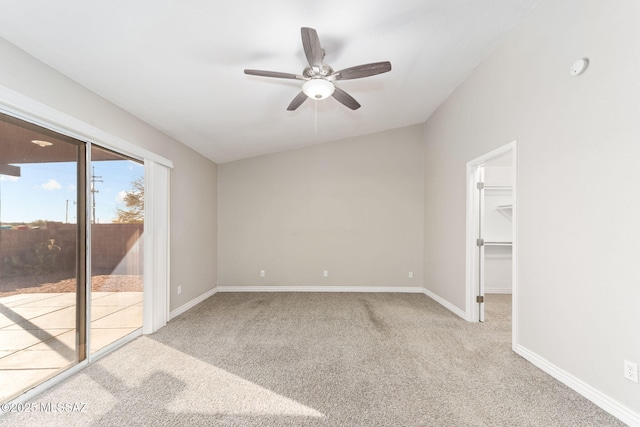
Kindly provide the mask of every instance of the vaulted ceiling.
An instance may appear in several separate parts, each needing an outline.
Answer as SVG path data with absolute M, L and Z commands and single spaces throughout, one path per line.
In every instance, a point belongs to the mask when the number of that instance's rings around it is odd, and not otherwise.
M 54 2 L 48 0 L 4 1 L 0 15 L 0 36 L 120 107 L 218 163 L 415 124 L 424 122 L 510 30 L 517 25 L 538 0 L 315 0 L 274 0 L 270 1 L 206 0 L 69 0 Z M 248 76 L 242 72 L 247 68 L 300 74 L 307 63 L 302 47 L 300 27 L 315 27 L 326 54 L 324 61 L 336 70 L 376 61 L 391 61 L 391 72 L 361 79 L 336 82 L 363 106 L 353 112 L 332 98 L 321 101 L 309 100 L 294 112 L 285 109 L 300 90 L 302 81 Z

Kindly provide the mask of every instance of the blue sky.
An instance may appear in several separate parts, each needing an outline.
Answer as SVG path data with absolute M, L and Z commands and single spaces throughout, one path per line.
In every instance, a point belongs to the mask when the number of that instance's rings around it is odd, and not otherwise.
M 76 163 L 68 162 L 51 163 L 20 164 L 21 177 L 0 176 L 0 219 L 2 223 L 13 222 L 30 222 L 40 219 L 45 220 L 65 222 L 67 201 L 69 208 L 68 221 L 76 223 L 76 207 L 74 203 L 77 197 Z M 116 208 L 123 208 L 122 195 L 131 188 L 131 182 L 144 174 L 143 165 L 129 160 L 119 161 L 97 161 L 92 164 L 95 169 L 95 173 L 103 182 L 96 182 L 95 187 L 99 192 L 95 193 L 96 203 L 96 217 L 98 223 L 110 223 L 116 216 Z

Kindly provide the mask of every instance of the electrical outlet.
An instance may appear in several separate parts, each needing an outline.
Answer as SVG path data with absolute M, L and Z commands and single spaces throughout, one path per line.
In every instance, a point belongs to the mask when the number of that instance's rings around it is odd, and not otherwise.
M 181 294 L 182 290 L 182 288 L 180 284 L 177 288 L 177 294 Z
M 638 366 L 638 364 L 625 360 L 624 363 L 624 378 L 625 378 L 633 382 L 638 383 L 639 381 Z
M 328 270 L 324 270 L 323 275 L 323 277 L 328 277 L 329 273 L 328 274 Z
M 265 270 L 260 270 L 260 277 L 265 277 Z
M 415 278 L 414 277 L 413 271 L 412 273 L 411 270 L 408 274 L 408 278 L 411 279 Z

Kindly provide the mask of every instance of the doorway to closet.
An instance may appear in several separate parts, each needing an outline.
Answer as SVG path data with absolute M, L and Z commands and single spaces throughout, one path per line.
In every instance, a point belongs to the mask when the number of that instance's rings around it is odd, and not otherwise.
M 516 148 L 516 141 L 499 148 L 467 163 L 468 184 L 467 233 L 468 237 L 467 248 L 467 292 L 468 296 L 467 315 L 469 321 L 482 322 L 502 321 L 512 319 L 512 326 L 515 319 L 514 301 L 515 287 L 515 238 Z

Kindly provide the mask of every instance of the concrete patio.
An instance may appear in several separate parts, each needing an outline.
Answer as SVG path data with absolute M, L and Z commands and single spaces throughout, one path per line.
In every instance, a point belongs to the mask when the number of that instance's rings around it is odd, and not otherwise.
M 76 293 L 26 293 L 0 298 L 0 382 L 3 386 L 0 390 L 0 402 L 11 398 L 58 373 L 76 362 L 75 338 L 76 308 Z M 92 353 L 141 327 L 142 323 L 142 292 L 91 292 L 91 313 L 90 344 Z

